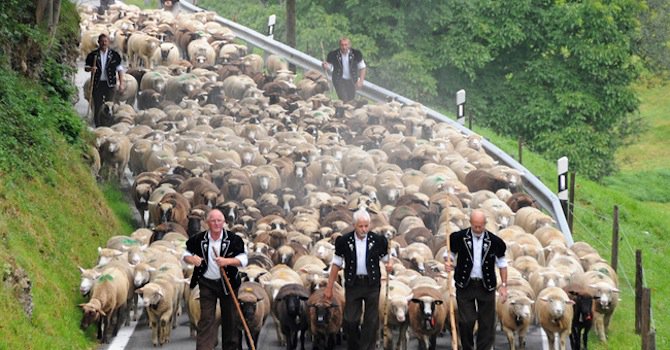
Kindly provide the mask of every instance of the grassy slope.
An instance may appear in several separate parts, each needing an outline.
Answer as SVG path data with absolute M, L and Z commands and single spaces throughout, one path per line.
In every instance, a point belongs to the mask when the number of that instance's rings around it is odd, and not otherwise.
M 17 265 L 25 270 L 31 280 L 34 308 L 32 321 L 26 317 L 7 286 L 0 291 L 0 313 L 3 319 L 0 329 L 0 348 L 13 349 L 25 348 L 46 349 L 82 349 L 95 347 L 94 326 L 86 334 L 78 329 L 81 313 L 77 305 L 85 300 L 78 294 L 79 274 L 77 266 L 89 267 L 94 265 L 97 253 L 95 247 L 103 245 L 111 235 L 129 233 L 131 228 L 117 219 L 117 217 L 129 218 L 129 209 L 116 190 L 107 187 L 102 192 L 75 153 L 59 145 L 62 156 L 53 173 L 45 179 L 24 180 L 8 183 L 5 178 L 0 178 L 0 232 L 2 243 L 0 247 L 0 257 L 5 273 Z M 124 203 L 124 206 L 115 206 L 116 212 L 110 209 L 109 203 Z
M 619 273 L 621 301 L 612 321 L 608 345 L 598 342 L 593 331 L 589 341 L 597 349 L 631 349 L 640 347 L 640 338 L 634 332 L 634 318 L 635 250 L 642 249 L 646 284 L 652 291 L 652 313 L 657 332 L 656 345 L 661 349 L 670 347 L 670 329 L 661 326 L 670 322 L 669 314 L 659 311 L 667 309 L 670 296 L 670 279 L 664 267 L 670 248 L 664 233 L 670 225 L 670 190 L 668 186 L 670 178 L 670 152 L 666 151 L 670 145 L 670 101 L 663 97 L 670 95 L 670 85 L 639 91 L 642 102 L 641 113 L 650 126 L 636 143 L 624 149 L 617 155 L 622 171 L 598 184 L 577 176 L 575 194 L 575 218 L 573 230 L 573 239 L 589 242 L 609 261 L 611 256 L 612 216 L 614 205 L 618 206 L 620 213 Z M 556 163 L 547 161 L 525 150 L 523 156 L 524 165 L 544 182 L 551 190 L 556 188 Z M 517 142 L 498 136 L 489 131 L 475 128 L 480 133 L 512 155 L 517 155 Z

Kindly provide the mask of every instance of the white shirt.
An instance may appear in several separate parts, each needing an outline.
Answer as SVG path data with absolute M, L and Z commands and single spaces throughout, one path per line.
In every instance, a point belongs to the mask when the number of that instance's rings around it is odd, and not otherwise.
M 342 61 L 343 70 L 342 75 L 342 79 L 351 80 L 351 74 L 349 62 L 349 51 L 345 54 L 344 54 L 340 52 Z M 366 65 L 363 59 L 357 64 L 357 69 L 360 70 L 366 68 Z M 334 69 L 333 65 L 331 64 L 329 68 L 329 72 L 332 72 Z
M 473 232 L 471 232 L 473 237 L 473 265 L 470 276 L 472 278 L 483 278 L 482 264 L 482 256 L 483 234 L 480 234 L 479 237 Z M 499 268 L 503 268 L 507 267 L 507 261 L 504 256 L 502 257 L 496 257 L 496 266 Z M 443 257 L 446 261 L 448 255 L 446 254 L 451 254 L 452 261 L 455 261 L 456 255 L 445 250 Z
M 367 251 L 366 247 L 367 241 L 367 233 L 361 240 L 354 232 L 356 255 L 356 275 L 367 275 L 366 255 Z M 331 263 L 341 268 L 344 266 L 344 258 L 338 255 L 334 255 Z M 381 259 L 382 262 L 388 262 L 389 258 L 388 254 Z
M 203 277 L 214 280 L 221 278 L 220 269 L 215 261 L 216 255 L 211 253 L 212 248 L 214 248 L 216 252 L 220 252 L 223 238 L 223 234 L 216 240 L 212 239 L 210 231 L 207 235 L 209 242 L 209 252 L 207 252 L 208 261 L 207 264 L 207 271 L 203 275 Z M 248 263 L 248 256 L 244 253 L 236 256 L 236 257 L 241 263 L 240 267 L 245 267 Z M 182 261 L 185 257 L 195 255 L 191 252 L 185 250 L 182 255 Z
M 107 81 L 108 79 L 107 74 L 106 67 L 108 56 L 110 50 L 108 49 L 104 51 L 100 50 L 99 53 L 100 51 L 101 70 L 100 81 Z M 123 65 L 119 64 L 116 69 L 117 73 L 124 70 Z M 95 61 L 93 64 L 94 64 L 95 67 Z

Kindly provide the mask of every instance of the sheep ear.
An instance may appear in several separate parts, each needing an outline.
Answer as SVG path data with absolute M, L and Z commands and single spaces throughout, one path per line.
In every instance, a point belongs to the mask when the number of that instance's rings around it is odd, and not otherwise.
M 79 266 L 78 267 L 78 268 L 82 274 L 85 272 L 85 269 Z
M 102 251 L 102 249 L 99 245 L 98 250 L 99 255 Z
M 142 294 L 144 292 L 142 287 L 141 289 L 140 287 L 140 289 L 136 289 L 135 292 L 137 294 Z
M 545 297 L 540 298 L 539 300 L 547 302 L 549 301 L 549 299 Z
M 103 316 L 107 316 L 105 312 L 102 310 L 98 309 L 97 311 Z
M 566 304 L 572 304 L 570 305 L 575 304 L 575 301 L 574 301 L 570 299 L 569 298 L 566 302 Z
M 406 302 L 410 302 L 413 298 L 413 294 L 409 294 L 406 298 Z

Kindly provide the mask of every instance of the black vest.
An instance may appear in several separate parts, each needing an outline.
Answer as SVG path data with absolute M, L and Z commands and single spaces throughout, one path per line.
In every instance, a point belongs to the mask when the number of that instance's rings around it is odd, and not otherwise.
M 108 52 L 106 64 L 107 83 L 110 88 L 116 86 L 117 75 L 116 72 L 117 67 L 122 64 L 122 59 L 120 55 L 115 51 L 109 48 L 108 47 Z M 88 54 L 85 65 L 91 67 L 95 64 L 97 68 L 94 78 L 93 84 L 97 84 L 100 80 L 102 72 L 102 65 L 100 55 L 100 51 L 101 50 L 97 49 Z
M 193 254 L 203 258 L 202 265 L 195 267 L 190 284 L 190 288 L 194 288 L 197 284 L 199 279 L 207 270 L 208 256 L 211 252 L 209 245 L 209 241 L 206 230 L 193 236 L 186 242 L 186 249 Z M 218 255 L 227 258 L 232 258 L 245 253 L 245 247 L 242 238 L 224 229 L 222 238 L 221 249 Z M 237 290 L 241 283 L 241 277 L 236 266 L 226 266 L 224 269 L 233 289 Z
M 469 228 L 451 234 L 450 239 L 451 251 L 457 255 L 456 266 L 454 276 L 456 286 L 460 289 L 466 288 L 470 282 L 470 276 L 473 266 L 473 235 Z M 485 230 L 482 245 L 482 267 L 483 283 L 486 289 L 490 291 L 494 291 L 497 283 L 495 271 L 496 258 L 500 257 L 504 257 L 506 248 L 504 241 L 492 233 Z
M 379 263 L 380 259 L 387 255 L 388 247 L 388 242 L 385 237 L 370 232 L 367 234 L 366 251 L 366 267 L 368 275 L 368 281 L 371 286 L 381 286 L 381 275 Z M 345 287 L 349 287 L 353 286 L 356 275 L 357 266 L 355 236 L 354 230 L 338 238 L 335 243 L 335 254 L 343 258 L 344 264 Z
M 327 62 L 333 65 L 333 71 L 332 75 L 333 79 L 342 79 L 343 69 L 342 57 L 341 53 L 339 49 L 329 52 L 327 58 Z M 349 50 L 349 67 L 351 79 L 355 82 L 358 78 L 359 71 L 358 64 L 363 60 L 363 56 L 361 51 L 351 48 Z

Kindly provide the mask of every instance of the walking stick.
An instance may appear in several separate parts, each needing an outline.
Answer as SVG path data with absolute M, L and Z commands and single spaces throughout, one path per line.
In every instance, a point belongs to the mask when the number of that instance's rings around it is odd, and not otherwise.
M 89 110 L 93 115 L 94 121 L 94 125 L 95 123 L 95 113 L 93 97 L 94 80 L 95 72 L 93 69 L 91 70 L 90 85 L 87 93 L 89 104 Z M 93 64 L 92 68 L 95 68 L 97 71 L 97 64 L 96 62 L 98 58 L 98 52 L 94 57 Z
M 226 273 L 223 267 L 220 267 L 220 273 L 233 300 L 237 311 L 239 315 L 250 346 L 250 350 L 255 350 L 255 345 L 249 329 L 241 309 L 237 298 L 234 292 L 230 282 Z M 211 251 L 215 254 L 213 255 L 218 258 L 219 256 L 213 246 Z
M 389 301 L 390 279 L 389 272 L 387 272 L 387 277 L 385 289 L 385 293 L 384 314 L 384 326 L 382 334 L 383 336 L 382 343 L 383 345 L 385 340 L 388 336 L 388 332 L 389 306 Z M 391 245 L 389 239 L 388 243 L 387 254 L 390 263 L 391 255 Z
M 451 298 L 452 284 L 453 272 L 453 268 L 452 271 L 448 272 L 448 287 L 449 309 L 449 313 L 451 330 L 452 344 L 452 349 L 456 350 L 458 348 L 457 333 L 455 321 L 455 316 L 453 300 Z M 450 239 L 448 235 L 446 240 L 447 248 L 448 259 L 452 260 L 451 254 L 450 243 Z
M 328 72 L 326 68 L 324 67 L 322 67 L 324 72 L 325 78 L 327 79 L 328 83 L 329 95 L 332 95 L 332 85 L 329 79 L 328 78 Z M 320 43 L 322 55 L 323 62 L 326 62 L 326 57 L 323 42 L 322 40 Z

